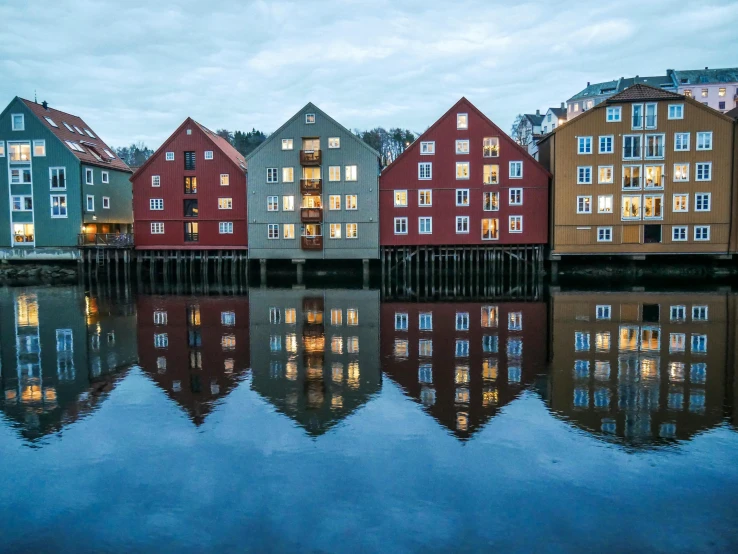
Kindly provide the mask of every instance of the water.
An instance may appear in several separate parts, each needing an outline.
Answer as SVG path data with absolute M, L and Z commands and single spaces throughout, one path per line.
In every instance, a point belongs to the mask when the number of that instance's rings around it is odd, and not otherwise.
M 78 287 L 0 289 L 0 357 L 2 373 L 0 448 L 1 551 L 16 552 L 347 552 L 573 552 L 725 552 L 738 550 L 736 507 L 738 446 L 735 330 L 738 317 L 738 296 L 723 291 L 655 292 L 552 292 L 518 299 L 431 301 L 384 298 L 375 290 L 251 289 L 248 295 L 135 295 L 131 290 L 87 291 Z

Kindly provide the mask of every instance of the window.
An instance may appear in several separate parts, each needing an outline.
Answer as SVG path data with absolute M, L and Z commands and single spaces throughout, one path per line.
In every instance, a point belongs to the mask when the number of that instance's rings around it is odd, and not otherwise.
M 612 184 L 614 181 L 614 176 L 613 166 L 598 166 L 598 183 L 603 184 Z
M 418 164 L 418 179 L 423 180 L 428 180 L 432 178 L 432 162 L 422 162 Z
M 703 150 L 712 150 L 712 140 L 713 132 L 697 132 L 697 144 L 696 148 L 698 151 Z
M 233 222 L 219 222 L 219 234 L 233 234 Z
M 596 305 L 596 319 L 601 320 L 611 320 L 611 305 Z
M 650 103 L 645 105 L 645 129 L 653 129 L 657 127 L 657 104 L 653 103 Z
M 102 171 L 101 176 L 101 182 L 104 184 L 108 184 L 109 182 L 109 172 L 107 171 Z
M 521 179 L 523 176 L 523 166 L 522 161 L 510 161 L 509 164 L 509 178 L 514 179 Z
M 493 164 L 484 164 L 483 167 L 483 184 L 495 185 L 499 183 L 499 178 L 498 180 L 499 172 L 499 165 Z
M 418 206 L 432 206 L 432 191 L 428 189 L 422 189 L 424 190 L 419 190 L 418 195 Z
M 283 224 L 283 238 L 286 239 L 294 239 L 295 237 L 295 225 L 293 224 Z
M 483 157 L 489 158 L 492 157 L 499 157 L 499 137 L 484 137 L 483 140 Z
M 159 211 L 163 210 L 164 208 L 163 209 L 164 204 L 163 199 L 157 198 L 154 198 L 150 199 L 150 210 Z
M 398 218 L 394 218 L 395 234 L 398 235 L 407 234 L 408 218 L 404 217 L 400 217 Z
M 231 210 L 232 208 L 232 198 L 218 198 L 218 209 L 223 210 Z
M 11 114 L 11 127 L 12 131 L 25 131 L 24 118 L 24 114 Z
M 523 205 L 523 188 L 513 188 L 509 190 L 509 205 L 514 206 L 512 205 L 518 206 Z
M 394 193 L 394 207 L 407 207 L 408 205 L 407 190 L 395 190 Z
M 710 238 L 710 226 L 695 226 L 694 231 L 694 241 L 708 241 Z
M 664 172 L 664 165 L 644 165 L 645 181 L 645 188 L 663 188 L 664 184 L 663 176 Z
M 670 321 L 684 321 L 686 318 L 686 310 L 685 306 L 670 306 Z
M 689 202 L 689 194 L 673 194 L 673 205 L 672 212 L 688 212 Z
M 577 184 L 592 184 L 592 166 L 578 166 L 578 173 Z
M 11 168 L 11 175 L 10 182 L 13 184 L 30 184 L 32 180 L 31 177 L 31 172 L 30 168 Z
M 184 151 L 184 169 L 189 171 L 195 170 L 195 166 L 196 154 L 194 151 Z
M 646 151 L 645 158 L 663 158 L 665 150 L 665 135 L 661 134 L 646 134 Z
M 277 183 L 278 181 L 278 168 L 267 168 L 267 183 Z
M 184 177 L 184 194 L 197 194 L 197 178 L 193 176 Z
M 704 98 L 708 97 L 709 91 L 710 90 L 706 88 L 702 88 L 701 91 L 701 96 Z
M 612 227 L 597 227 L 597 242 L 612 242 Z
M 455 357 L 469 357 L 469 340 L 458 340 L 458 338 L 455 342 Z
M 599 195 L 598 198 L 598 213 L 604 214 L 608 214 L 613 213 L 613 195 Z
M 631 125 L 632 129 L 643 129 L 643 104 L 633 104 L 631 108 L 631 115 L 632 113 L 631 121 Z
M 340 181 L 341 179 L 341 170 L 340 166 L 329 166 L 329 181 L 334 182 Z
M 308 124 L 314 124 L 315 122 L 315 114 L 313 113 L 307 113 L 305 116 L 305 123 Z
M 207 160 L 212 160 L 213 158 L 213 151 L 205 151 L 204 154 L 204 159 Z
M 482 240 L 499 240 L 499 220 L 495 218 L 484 218 L 481 220 L 482 232 Z
M 67 194 L 53 195 L 52 193 L 51 198 L 51 217 L 67 217 Z
M 161 185 L 161 177 L 158 175 L 152 175 L 152 179 L 151 184 L 152 187 L 160 187 Z
M 465 180 L 469 179 L 470 171 L 470 166 L 469 162 L 456 162 L 456 180 Z
M 33 153 L 34 157 L 46 157 L 46 147 L 45 140 L 33 140 Z
M 456 149 L 456 154 L 469 154 L 469 141 L 468 139 L 465 139 L 461 140 L 457 140 L 455 141 Z
M 165 156 L 165 160 L 168 161 L 174 161 L 174 152 L 166 152 Z
M 689 151 L 690 147 L 690 133 L 675 133 L 674 138 L 674 151 Z
M 161 334 L 155 334 L 154 337 L 155 348 L 167 348 L 168 346 L 168 335 L 165 333 Z
M 102 199 L 102 205 L 103 209 L 110 209 L 110 198 L 108 197 L 103 196 Z
M 585 332 L 575 332 L 575 351 L 579 352 L 584 351 L 590 351 L 590 334 Z
M 419 234 L 432 234 L 432 217 L 418 217 L 419 225 Z
M 719 97 L 724 97 L 726 94 L 726 88 L 724 87 L 720 87 L 718 93 Z
M 220 174 L 220 185 L 223 186 L 229 186 L 229 174 Z
M 282 146 L 282 150 L 293 150 L 294 145 L 293 140 L 294 139 L 282 139 L 281 142 Z
M 499 192 L 483 192 L 483 211 L 499 211 Z
M 395 312 L 395 330 L 400 331 L 408 331 L 408 313 L 399 313 Z
M 464 207 L 469 206 L 469 189 L 456 189 L 456 206 Z
M 5 157 L 5 143 L 4 141 L 0 141 L 0 157 Z
M 468 114 L 464 113 L 460 113 L 458 114 L 457 115 L 457 129 L 462 130 L 468 129 Z
M 663 195 L 644 195 L 643 199 L 644 201 L 644 219 L 659 219 L 663 218 Z
M 673 182 L 685 182 L 689 180 L 689 164 L 674 164 L 673 169 Z
M 696 163 L 696 181 L 711 181 L 711 168 L 712 162 L 708 162 L 706 163 Z
M 695 193 L 695 212 L 705 212 L 710 211 L 711 207 L 711 193 Z
M 338 137 L 329 137 L 328 140 L 328 148 L 331 149 L 336 149 L 340 148 L 340 138 Z
M 85 183 L 89 185 L 93 185 L 94 183 L 94 174 L 92 169 L 90 168 L 86 168 L 85 171 Z
M 435 141 L 424 141 L 420 143 L 420 151 L 421 155 L 431 155 L 435 154 Z
M 294 211 L 295 207 L 295 197 L 292 195 L 287 195 L 282 197 L 283 202 L 282 203 L 282 207 L 283 211 Z
M 622 110 L 619 106 L 617 107 L 608 107 L 606 110 L 606 122 L 621 122 L 621 114 Z
M 335 223 L 337 224 L 330 224 L 329 227 L 329 237 L 332 239 L 340 239 L 341 237 L 341 230 L 342 228 L 340 223 Z
M 633 219 L 641 219 L 641 195 L 622 195 L 622 220 Z
M 52 191 L 57 190 L 66 190 L 65 167 L 52 167 L 49 169 L 50 179 L 50 188 Z
M 346 226 L 346 238 L 349 239 L 354 239 L 358 238 L 358 224 L 354 223 L 347 223 Z
M 687 241 L 687 226 L 673 226 L 672 229 L 672 241 Z
M 455 331 L 469 331 L 469 320 L 470 320 L 468 312 L 456 312 L 455 321 Z
M 12 202 L 13 206 L 12 211 L 33 211 L 33 205 L 32 196 L 12 196 Z
M 346 210 L 357 210 L 357 195 L 345 195 L 345 202 Z
M 623 135 L 623 159 L 641 159 L 642 153 L 642 135 Z
M 86 211 L 89 212 L 94 212 L 94 196 L 90 195 L 86 195 Z
M 625 190 L 637 190 L 641 189 L 641 165 L 623 165 L 623 181 L 622 188 Z
M 578 137 L 578 154 L 592 154 L 592 136 L 587 136 L 585 137 Z
M 684 108 L 683 104 L 670 104 L 668 107 L 668 119 L 672 120 L 675 119 L 683 119 Z
M 726 103 L 725 101 L 722 101 L 718 102 L 718 109 L 721 110 L 725 110 L 726 108 Z
M 164 234 L 164 223 L 162 222 L 152 222 L 150 226 L 150 228 L 151 234 Z
M 279 225 L 277 224 L 268 224 L 268 239 L 278 239 L 279 237 Z
M 692 321 L 708 321 L 708 306 L 692 306 Z
M 294 168 L 292 167 L 286 167 L 282 168 L 282 182 L 286 183 L 290 183 L 294 182 Z
M 344 181 L 357 181 L 357 165 L 346 165 L 345 168 Z
M 577 196 L 577 214 L 591 214 L 591 208 L 592 196 Z
M 612 154 L 614 151 L 614 137 L 611 135 L 607 136 L 599 136 L 599 154 Z
M 523 229 L 523 216 L 509 216 L 509 232 L 514 233 L 522 233 Z
M 330 195 L 329 198 L 329 210 L 333 211 L 340 210 L 341 208 L 341 196 L 339 195 Z
M 693 97 L 692 91 L 691 89 L 685 89 L 683 92 L 686 98 L 691 98 Z
M 469 232 L 469 216 L 456 216 L 456 234 L 465 234 Z
M 691 349 L 692 353 L 707 353 L 707 335 L 701 334 L 691 334 Z
M 267 211 L 278 211 L 278 196 L 267 196 Z
M 198 200 L 184 200 L 183 205 L 183 211 L 184 217 L 198 217 L 199 211 Z

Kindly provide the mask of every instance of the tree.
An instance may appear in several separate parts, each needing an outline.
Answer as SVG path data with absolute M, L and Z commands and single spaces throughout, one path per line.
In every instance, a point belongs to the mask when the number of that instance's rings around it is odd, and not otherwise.
M 527 146 L 533 141 L 533 131 L 529 120 L 523 115 L 519 113 L 514 122 L 511 131 L 511 136 L 515 142 L 523 146 Z
M 229 131 L 225 129 L 218 129 L 215 134 L 226 140 L 230 143 L 233 144 L 233 134 Z
M 373 129 L 364 131 L 356 130 L 354 131 L 357 136 L 368 145 L 380 153 L 380 160 L 383 167 L 387 166 L 401 154 L 415 141 L 416 137 L 414 133 L 409 130 L 404 130 L 400 128 L 393 128 L 388 131 L 381 127 L 378 127 Z
M 252 131 L 245 133 L 241 131 L 236 131 L 233 133 L 231 143 L 244 157 L 266 140 L 267 136 L 266 134 L 253 128 Z
M 139 141 L 140 142 L 132 144 L 128 147 L 113 148 L 117 156 L 128 165 L 133 168 L 139 167 L 145 163 L 154 152 L 154 151 L 146 146 L 143 142 Z

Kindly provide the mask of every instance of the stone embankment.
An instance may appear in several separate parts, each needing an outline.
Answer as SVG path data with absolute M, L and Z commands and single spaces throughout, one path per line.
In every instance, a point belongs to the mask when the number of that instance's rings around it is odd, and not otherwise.
M 4 264 L 0 266 L 0 285 L 16 285 L 37 284 L 41 283 L 46 284 L 58 284 L 75 283 L 77 279 L 77 272 L 75 267 L 55 265 L 17 264 Z

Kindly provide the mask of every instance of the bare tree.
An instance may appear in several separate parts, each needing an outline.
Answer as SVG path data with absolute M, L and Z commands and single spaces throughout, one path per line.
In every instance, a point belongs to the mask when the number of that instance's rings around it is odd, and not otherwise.
M 524 115 L 520 114 L 516 117 L 511 129 L 511 136 L 515 142 L 523 146 L 527 146 L 533 141 L 533 130 L 529 120 Z

